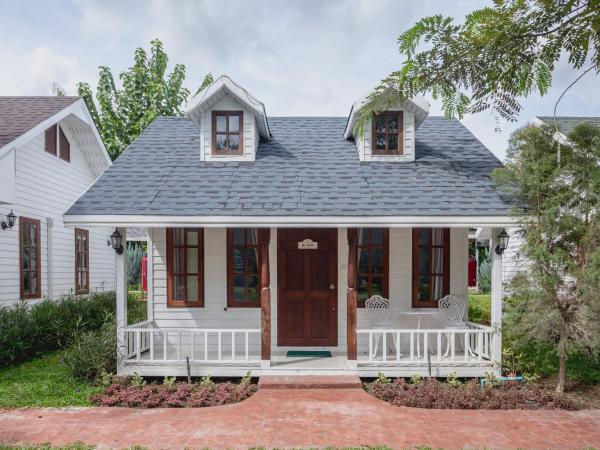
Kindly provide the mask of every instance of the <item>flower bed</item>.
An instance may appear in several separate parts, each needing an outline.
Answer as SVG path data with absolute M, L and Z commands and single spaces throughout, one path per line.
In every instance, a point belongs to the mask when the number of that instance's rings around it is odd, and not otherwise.
M 562 394 L 551 391 L 539 386 L 523 384 L 491 384 L 482 389 L 476 379 L 462 384 L 456 382 L 446 383 L 435 380 L 410 383 L 400 378 L 391 383 L 381 379 L 374 382 L 365 384 L 365 388 L 370 394 L 395 406 L 401 406 L 436 409 L 559 409 L 573 410 L 582 409 L 586 406 L 579 400 L 567 394 Z
M 92 397 L 92 402 L 98 406 L 118 406 L 147 408 L 166 407 L 203 407 L 223 405 L 238 402 L 247 398 L 256 392 L 258 386 L 245 379 L 237 385 L 230 382 L 218 383 L 186 383 L 135 385 L 126 386 L 115 384 L 111 385 L 101 393 Z

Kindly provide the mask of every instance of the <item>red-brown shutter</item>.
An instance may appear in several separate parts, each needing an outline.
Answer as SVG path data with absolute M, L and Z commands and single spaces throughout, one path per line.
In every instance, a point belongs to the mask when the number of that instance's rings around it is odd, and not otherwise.
M 70 161 L 70 145 L 61 127 L 59 127 L 59 154 L 60 158 L 68 162 Z
M 53 125 L 45 131 L 45 151 L 54 155 L 56 155 L 57 151 L 57 147 L 56 145 L 57 141 L 56 137 L 57 129 L 57 125 Z

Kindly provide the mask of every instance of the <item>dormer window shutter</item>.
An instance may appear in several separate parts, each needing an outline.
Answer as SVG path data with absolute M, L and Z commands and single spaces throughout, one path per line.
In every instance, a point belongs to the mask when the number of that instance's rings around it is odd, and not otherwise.
M 44 144 L 46 152 L 56 155 L 57 153 L 57 126 L 56 124 L 45 130 L 45 140 Z

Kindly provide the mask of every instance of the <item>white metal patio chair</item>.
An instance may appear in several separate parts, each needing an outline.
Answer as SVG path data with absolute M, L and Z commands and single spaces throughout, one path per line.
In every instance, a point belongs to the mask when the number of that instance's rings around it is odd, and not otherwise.
M 371 328 L 385 330 L 394 328 L 394 324 L 390 321 L 391 309 L 391 304 L 390 300 L 378 295 L 374 295 L 365 301 L 365 306 L 369 320 L 371 323 Z M 374 334 L 375 343 L 374 348 L 369 357 L 373 357 L 377 355 L 380 341 L 384 333 L 378 334 Z M 392 343 L 395 349 L 396 346 L 392 338 Z
M 438 308 L 440 317 L 445 330 L 468 330 L 469 326 L 464 319 L 464 315 L 466 310 L 466 301 L 452 295 L 447 295 L 438 301 Z M 447 342 L 446 351 L 443 357 L 446 357 L 450 351 L 451 340 L 447 337 L 446 335 Z M 464 348 L 465 353 L 468 351 L 474 357 L 473 353 L 470 348 Z M 453 336 L 454 332 L 450 335 Z

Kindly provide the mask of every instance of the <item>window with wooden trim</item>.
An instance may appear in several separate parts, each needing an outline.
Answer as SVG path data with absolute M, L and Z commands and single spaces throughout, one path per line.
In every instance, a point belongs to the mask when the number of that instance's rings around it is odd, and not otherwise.
M 26 218 L 21 216 L 19 229 L 20 249 L 20 293 L 22 299 L 38 298 L 41 297 L 41 258 L 40 221 L 35 219 Z
M 169 228 L 167 232 L 167 306 L 172 307 L 202 307 L 204 303 L 204 235 L 202 228 Z
M 212 155 L 243 155 L 243 111 L 212 111 Z
M 235 228 L 233 229 L 228 229 L 227 240 L 228 274 L 227 272 L 228 292 L 228 307 L 260 307 L 259 258 L 259 252 L 257 234 L 256 228 Z
M 403 111 L 386 111 L 373 115 L 372 124 L 372 155 L 403 155 L 404 141 L 403 136 Z
M 358 307 L 364 307 L 366 299 L 374 295 L 380 295 L 388 299 L 389 291 L 389 230 L 382 228 L 365 228 L 359 230 L 359 235 L 357 246 L 358 251 L 357 272 Z
M 446 228 L 415 228 L 413 232 L 413 275 L 412 279 L 413 285 L 413 295 L 412 306 L 416 308 L 423 307 L 437 307 L 437 301 L 449 293 L 450 251 L 450 230 Z
M 58 157 L 70 163 L 70 144 L 62 128 L 57 123 L 46 130 L 44 136 L 44 143 L 45 151 Z
M 82 294 L 89 294 L 89 234 L 88 230 L 75 228 L 75 292 L 77 295 Z

